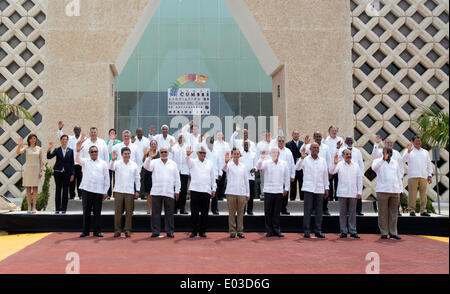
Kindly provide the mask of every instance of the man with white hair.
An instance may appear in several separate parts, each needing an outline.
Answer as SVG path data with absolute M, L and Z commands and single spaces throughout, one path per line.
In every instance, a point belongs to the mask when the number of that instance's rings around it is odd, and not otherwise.
M 158 151 L 162 148 L 170 148 L 171 145 L 170 142 L 175 142 L 175 138 L 172 136 L 168 134 L 169 130 L 169 128 L 166 124 L 161 127 L 161 131 L 162 133 L 155 136 L 154 139 L 155 140 L 157 141 L 158 145 Z
M 189 146 L 186 152 L 186 162 L 190 170 L 191 178 L 189 189 L 191 193 L 191 217 L 193 229 L 190 237 L 194 239 L 198 235 L 203 238 L 206 238 L 207 223 L 210 201 L 211 197 L 214 198 L 216 192 L 215 167 L 213 163 L 205 158 L 207 152 L 203 145 L 199 149 L 197 152 L 197 158 L 191 159 L 190 155 L 194 152 Z
M 141 162 L 142 165 L 142 155 L 143 155 L 135 144 L 131 142 L 131 132 L 128 130 L 124 130 L 122 133 L 122 139 L 123 139 L 121 143 L 114 145 L 113 146 L 113 142 L 111 139 L 108 145 L 108 152 L 112 154 L 113 150 L 117 156 L 117 160 L 121 160 L 122 158 L 122 151 L 121 153 L 122 148 L 127 147 L 129 148 L 131 153 L 130 156 L 130 160 L 137 164 L 139 167 Z
M 222 131 L 218 131 L 216 135 L 217 140 L 214 140 L 213 150 L 216 154 L 218 158 L 219 164 L 218 166 L 220 167 L 224 166 L 225 162 L 225 155 L 227 152 L 231 152 L 230 145 L 229 143 L 223 140 L 224 136 L 223 132 Z M 222 170 L 218 177 L 217 187 L 217 191 L 216 196 L 214 202 L 218 200 L 223 200 L 224 196 L 225 186 L 227 173 Z
M 152 228 L 152 238 L 159 237 L 161 229 L 161 217 L 162 205 L 164 205 L 165 227 L 167 237 L 174 238 L 174 214 L 175 200 L 178 200 L 180 189 L 180 176 L 176 163 L 169 158 L 168 148 L 164 147 L 160 149 L 160 158 L 153 160 L 148 157 L 144 163 L 144 168 L 151 172 L 152 172 L 152 187 L 150 193 L 152 197 L 152 214 L 151 218 Z
M 330 160 L 328 163 L 330 167 L 332 163 L 332 160 L 338 151 L 344 143 L 343 139 L 341 137 L 337 136 L 338 130 L 337 126 L 331 125 L 328 130 L 329 136 L 326 137 L 323 143 L 328 146 L 330 155 Z M 328 199 L 324 202 L 328 203 L 328 201 L 339 200 L 336 196 L 336 192 L 338 187 L 338 174 L 332 175 L 330 173 L 330 191 Z
M 285 147 L 285 138 L 282 136 L 278 136 L 277 143 L 278 143 L 279 155 L 279 159 L 285 161 L 286 164 L 288 168 L 290 176 L 290 182 L 293 182 L 295 179 L 295 174 L 296 172 L 294 159 L 292 153 L 289 149 Z M 287 197 L 283 198 L 281 212 L 282 215 L 290 215 L 290 213 L 287 208 L 288 205 L 289 195 Z M 290 186 L 289 184 L 289 188 L 290 190 Z
M 262 150 L 260 159 L 257 164 L 257 169 L 264 172 L 265 181 L 263 190 L 264 196 L 265 224 L 266 230 L 267 232 L 266 237 L 270 237 L 274 236 L 281 237 L 285 236 L 281 234 L 280 225 L 280 214 L 282 205 L 283 197 L 287 197 L 287 193 L 289 192 L 290 182 L 290 173 L 285 161 L 279 159 L 280 150 L 275 147 L 270 150 L 270 159 L 265 160 L 266 155 L 266 151 Z

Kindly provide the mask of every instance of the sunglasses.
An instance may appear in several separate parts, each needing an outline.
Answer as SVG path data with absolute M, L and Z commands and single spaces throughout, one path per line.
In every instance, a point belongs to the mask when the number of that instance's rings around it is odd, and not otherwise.
M 199 154 L 206 154 L 206 152 L 199 152 Z
M 98 153 L 98 151 L 91 151 L 90 154 L 94 154 Z
M 161 154 L 169 153 L 167 151 L 160 151 Z

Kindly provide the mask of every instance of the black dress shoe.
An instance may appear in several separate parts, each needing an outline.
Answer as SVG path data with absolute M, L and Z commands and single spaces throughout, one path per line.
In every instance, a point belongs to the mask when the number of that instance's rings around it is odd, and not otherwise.
M 189 213 L 185 211 L 180 211 L 180 214 L 185 215 L 187 215 Z
M 89 237 L 89 234 L 83 233 L 80 235 L 80 238 Z
M 284 238 L 284 235 L 280 233 L 274 233 L 274 236 L 282 238 L 283 236 Z
M 130 238 L 131 237 L 131 233 L 129 232 L 125 232 L 125 238 Z
M 350 238 L 355 239 L 360 239 L 360 236 L 355 233 L 356 234 L 352 234 L 351 233 Z
M 213 211 L 212 214 L 215 215 L 219 215 L 219 211 Z
M 167 237 L 170 238 L 174 238 L 174 234 L 172 233 L 167 233 Z
M 363 216 L 365 215 L 361 212 L 356 213 L 357 216 Z
M 387 235 L 383 235 L 382 234 L 381 239 L 388 239 L 388 236 Z
M 424 212 L 419 215 L 429 217 L 431 216 L 428 212 Z
M 402 238 L 397 235 L 390 235 L 390 239 L 398 240 L 402 240 L 400 239 Z
M 315 233 L 315 237 L 318 238 L 322 238 L 322 239 L 326 237 L 321 233 Z
M 206 238 L 207 237 L 205 233 L 201 233 L 198 235 L 202 238 Z
M 340 238 L 347 238 L 347 234 L 345 233 L 341 233 L 340 236 Z
M 103 233 L 94 233 L 95 238 L 96 237 L 101 237 L 99 238 L 104 237 L 102 234 Z
M 115 232 L 114 234 L 114 238 L 117 238 L 121 236 L 121 232 Z
M 247 215 L 253 216 L 255 214 L 252 212 L 247 212 Z
M 267 233 L 266 236 L 268 238 L 272 237 L 274 235 L 271 233 Z
M 238 233 L 237 236 L 242 239 L 245 238 L 244 234 L 242 233 Z
M 416 216 L 415 212 L 410 212 L 410 216 Z
M 283 211 L 285 212 L 281 212 L 281 215 L 290 215 L 290 212 L 288 211 Z
M 230 236 L 230 238 L 236 238 L 236 234 L 235 233 L 231 233 Z
M 310 234 L 311 233 L 308 232 L 304 233 L 304 238 L 310 238 Z
M 157 234 L 153 233 L 151 236 L 151 238 L 155 238 L 159 237 L 159 234 Z
M 63 214 L 66 214 L 66 211 L 62 211 L 59 213 Z
M 330 215 L 329 211 L 325 211 L 324 210 L 323 215 L 327 216 L 331 216 Z
M 197 235 L 197 233 L 191 233 L 190 236 L 190 238 L 195 238 Z

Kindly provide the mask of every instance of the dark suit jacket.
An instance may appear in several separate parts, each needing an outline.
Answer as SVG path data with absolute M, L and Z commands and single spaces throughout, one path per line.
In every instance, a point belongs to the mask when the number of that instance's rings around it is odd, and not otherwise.
M 47 152 L 47 159 L 51 159 L 56 156 L 56 162 L 54 166 L 54 171 L 61 171 L 64 169 L 69 175 L 73 175 L 74 173 L 74 154 L 73 150 L 67 147 L 65 157 L 63 157 L 62 147 L 58 147 L 51 152 Z
M 290 140 L 286 145 L 287 148 L 292 152 L 294 159 L 295 163 L 301 156 L 301 154 L 300 149 L 303 144 L 304 143 L 300 140 L 299 139 L 299 144 L 298 148 L 293 140 Z

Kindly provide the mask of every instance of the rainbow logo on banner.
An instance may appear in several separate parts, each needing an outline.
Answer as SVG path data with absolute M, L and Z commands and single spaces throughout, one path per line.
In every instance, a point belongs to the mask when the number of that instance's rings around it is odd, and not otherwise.
M 194 82 L 199 85 L 203 87 L 204 87 L 206 82 L 209 78 L 203 75 L 190 74 L 186 74 L 178 78 L 173 84 L 171 88 L 170 95 L 172 96 L 176 96 L 177 94 L 178 89 L 183 85 L 189 82 Z

